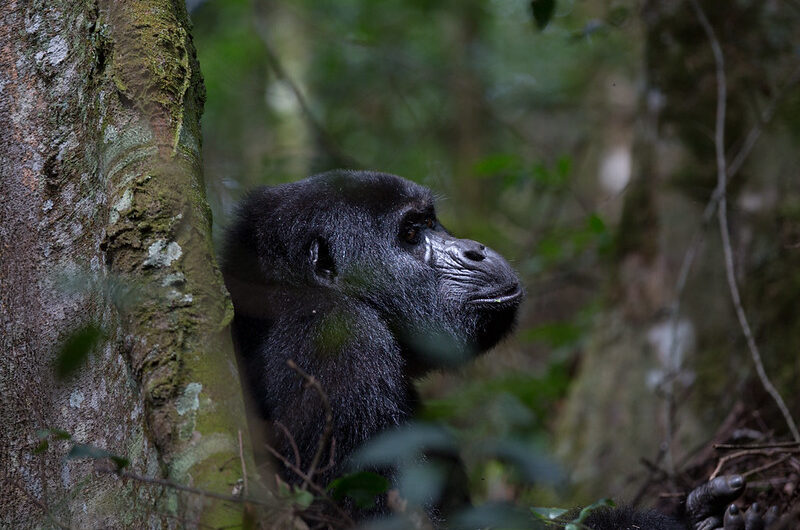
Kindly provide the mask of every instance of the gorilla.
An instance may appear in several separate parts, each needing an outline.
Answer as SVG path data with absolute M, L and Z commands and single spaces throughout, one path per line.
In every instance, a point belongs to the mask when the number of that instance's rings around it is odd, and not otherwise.
M 395 175 L 375 172 L 338 170 L 316 175 L 295 183 L 256 189 L 243 200 L 225 240 L 222 259 L 223 274 L 234 305 L 233 339 L 247 386 L 260 416 L 273 425 L 274 450 L 302 471 L 311 467 L 314 482 L 324 485 L 344 472 L 346 463 L 356 448 L 383 431 L 408 423 L 419 403 L 412 381 L 432 369 L 457 365 L 493 347 L 512 329 L 523 294 L 521 283 L 507 260 L 481 243 L 452 236 L 437 219 L 431 191 Z M 742 477 L 722 477 L 696 490 L 686 507 L 692 528 L 713 528 L 724 524 L 718 515 L 744 488 Z M 585 524 L 597 529 L 636 528 L 667 529 L 686 528 L 683 524 L 658 513 L 621 509 L 595 512 Z M 297 473 L 284 469 L 284 480 L 295 483 L 302 481 Z M 740 528 L 734 513 L 724 528 Z M 325 393 L 307 384 L 312 375 Z M 320 453 L 320 441 L 327 430 L 329 441 Z M 312 462 L 333 463 L 315 468 Z

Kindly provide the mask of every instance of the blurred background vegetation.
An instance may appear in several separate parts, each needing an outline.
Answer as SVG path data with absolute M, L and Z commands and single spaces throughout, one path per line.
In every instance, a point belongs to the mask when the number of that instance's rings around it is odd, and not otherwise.
M 429 186 L 440 196 L 439 217 L 454 234 L 483 241 L 509 258 L 523 278 L 528 294 L 516 335 L 499 348 L 456 373 L 434 374 L 419 384 L 425 401 L 423 418 L 451 425 L 463 448 L 475 499 L 530 500 L 535 504 L 586 502 L 613 495 L 643 500 L 649 484 L 660 481 L 661 491 L 681 491 L 680 473 L 721 428 L 749 429 L 749 436 L 788 434 L 786 423 L 759 383 L 731 301 L 715 217 L 702 218 L 715 186 L 714 121 L 717 99 L 714 61 L 708 41 L 689 2 L 617 0 L 282 0 L 198 0 L 188 1 L 207 97 L 203 120 L 205 176 L 218 237 L 239 197 L 255 185 L 283 183 L 339 166 L 396 173 Z M 742 168 L 730 177 L 728 202 L 735 266 L 744 306 L 769 373 L 796 419 L 800 416 L 800 312 L 794 307 L 800 296 L 800 101 L 797 84 L 800 61 L 800 1 L 738 0 L 702 3 L 722 46 L 728 87 L 726 141 L 729 164 L 744 153 Z M 497 439 L 535 455 L 551 455 L 569 471 L 568 488 L 535 485 L 511 462 L 520 451 L 506 451 L 508 458 L 485 458 L 483 448 Z M 688 251 L 695 256 L 684 282 L 680 274 Z

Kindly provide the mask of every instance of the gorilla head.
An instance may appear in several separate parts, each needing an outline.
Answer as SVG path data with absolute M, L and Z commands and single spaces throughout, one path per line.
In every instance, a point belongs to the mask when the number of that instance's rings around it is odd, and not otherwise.
M 238 222 L 229 241 L 224 264 L 237 315 L 270 316 L 302 306 L 309 311 L 331 309 L 338 328 L 347 328 L 347 320 L 358 320 L 364 307 L 381 319 L 371 325 L 387 327 L 404 357 L 407 371 L 416 375 L 430 367 L 455 362 L 492 347 L 510 330 L 523 292 L 514 271 L 499 254 L 477 242 L 451 236 L 437 220 L 431 191 L 399 177 L 382 173 L 339 171 L 318 175 L 296 183 L 256 190 L 243 204 Z M 326 302 L 337 307 L 320 307 Z
M 494 346 L 511 328 L 523 293 L 513 269 L 499 254 L 477 242 L 453 237 L 437 220 L 431 191 L 394 175 L 356 171 L 334 171 L 286 185 L 256 189 L 240 206 L 238 217 L 227 237 L 222 269 L 235 306 L 234 338 L 251 390 L 263 416 L 286 427 L 301 453 L 301 467 L 313 454 L 324 424 L 320 400 L 285 364 L 290 359 L 321 382 L 332 406 L 337 461 L 347 456 L 355 447 L 381 430 L 407 421 L 417 400 L 410 379 L 432 368 L 456 363 Z M 281 453 L 291 457 L 292 443 L 279 437 L 276 442 Z

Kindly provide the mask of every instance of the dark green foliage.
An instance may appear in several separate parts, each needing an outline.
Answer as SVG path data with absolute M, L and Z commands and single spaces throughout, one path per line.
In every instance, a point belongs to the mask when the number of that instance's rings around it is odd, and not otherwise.
M 566 530 L 576 530 L 586 528 L 585 523 L 590 515 L 594 512 L 601 509 L 615 507 L 616 505 L 611 499 L 603 498 L 585 507 L 573 518 L 574 512 L 560 508 L 553 508 L 531 507 L 531 512 L 536 519 L 543 522 L 551 527 L 562 527 Z
M 34 450 L 34 454 L 40 454 L 46 451 L 49 447 L 49 439 L 52 438 L 56 440 L 67 440 L 71 439 L 71 435 L 65 431 L 60 429 L 41 429 L 36 432 L 39 442 Z
M 130 462 L 127 458 L 116 455 L 106 450 L 91 445 L 75 443 L 65 458 L 70 459 L 90 459 L 95 460 L 110 459 L 116 466 L 118 471 L 128 466 Z
M 89 354 L 101 343 L 105 336 L 104 332 L 101 327 L 94 323 L 90 323 L 80 328 L 69 335 L 64 341 L 53 363 L 56 376 L 60 379 L 64 379 L 71 375 L 81 367 L 87 359 Z
M 346 496 L 353 500 L 359 508 L 366 509 L 373 507 L 375 504 L 377 496 L 386 492 L 389 487 L 389 482 L 385 477 L 369 471 L 362 471 L 343 476 L 332 481 L 328 487 L 332 497 L 337 500 L 343 500 Z
M 539 30 L 543 30 L 548 24 L 554 13 L 556 5 L 555 0 L 531 0 L 530 4 L 533 17 Z
M 278 483 L 277 493 L 279 498 L 290 504 L 295 506 L 300 509 L 306 509 L 310 507 L 314 500 L 314 495 L 306 489 L 295 485 L 291 485 L 279 480 Z

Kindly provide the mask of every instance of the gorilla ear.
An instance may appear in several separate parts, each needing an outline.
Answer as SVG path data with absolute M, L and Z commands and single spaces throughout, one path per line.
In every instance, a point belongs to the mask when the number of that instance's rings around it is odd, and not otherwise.
M 323 237 L 316 237 L 311 243 L 309 249 L 309 259 L 315 277 L 319 280 L 325 283 L 330 283 L 336 278 L 336 268 L 334 260 L 330 252 L 329 244 Z

